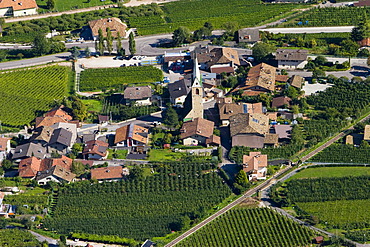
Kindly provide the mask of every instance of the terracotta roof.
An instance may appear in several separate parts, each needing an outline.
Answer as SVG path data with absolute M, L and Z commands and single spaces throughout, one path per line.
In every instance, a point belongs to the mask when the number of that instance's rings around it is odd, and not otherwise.
M 253 134 L 238 134 L 234 136 L 232 136 L 232 146 L 244 146 L 254 148 L 262 148 L 264 147 L 264 143 L 265 137 L 261 135 Z
M 234 73 L 235 71 L 233 67 L 229 66 L 219 66 L 221 67 L 212 66 L 210 69 L 211 73 L 215 73 L 220 74 L 224 72 L 227 73 Z
M 92 160 L 77 159 L 73 160 L 76 162 L 79 162 L 86 166 L 87 164 L 90 168 L 91 167 L 94 165 L 94 161 Z
M 11 141 L 11 138 L 6 138 L 0 137 L 0 151 L 6 151 L 7 147 L 7 144 L 10 139 Z
M 51 137 L 54 130 L 52 127 L 48 126 L 42 126 L 37 128 L 36 128 L 33 133 L 33 134 L 30 139 L 32 141 L 44 141 L 48 143 L 49 142 Z
M 251 114 L 247 113 L 240 113 L 231 117 L 230 118 L 230 132 L 231 136 L 233 136 L 239 134 L 257 134 L 264 135 L 268 133 L 269 131 L 269 119 L 267 115 L 255 113 Z
M 268 112 L 267 115 L 268 116 L 270 120 L 277 120 L 277 114 L 279 113 L 275 112 Z
M 19 174 L 20 177 L 25 178 L 32 178 L 36 176 L 37 172 L 42 170 L 41 166 L 41 162 L 42 160 L 35 157 L 30 157 L 20 161 L 18 168 Z
M 356 7 L 359 7 L 370 6 L 370 0 L 360 0 L 359 2 L 352 4 Z
M 276 68 L 267 64 L 263 63 L 260 63 L 249 70 L 245 83 L 245 84 L 240 86 L 233 90 L 233 92 L 240 90 L 247 90 L 249 89 L 253 91 L 258 90 L 256 91 L 263 89 L 263 90 L 274 91 L 275 89 L 276 73 Z
M 77 176 L 70 171 L 58 165 L 55 166 L 53 166 L 46 170 L 38 172 L 38 173 L 35 179 L 38 181 L 42 179 L 50 176 L 54 176 L 65 181 L 70 182 Z
M 243 109 L 243 105 L 239 103 L 220 103 L 222 104 L 218 104 L 219 115 L 221 120 L 226 120 L 230 118 L 232 116 L 244 112 Z
M 214 123 L 211 121 L 201 118 L 196 118 L 190 121 L 184 122 L 180 130 L 180 138 L 182 139 L 196 135 L 202 136 L 208 138 L 212 136 L 214 128 Z
M 276 54 L 276 60 L 280 60 L 299 61 L 303 61 L 307 59 L 307 50 L 302 50 L 284 49 L 277 49 Z
M 300 89 L 302 87 L 302 83 L 303 84 L 305 79 L 302 77 L 298 75 L 293 75 L 290 79 L 289 81 L 291 86 L 295 87 Z
M 213 57 L 211 63 L 210 61 L 209 66 L 211 66 L 215 64 L 223 64 L 232 62 L 232 63 L 236 65 L 240 65 L 239 56 L 237 51 L 231 48 L 227 47 L 224 47 L 220 48 L 215 48 L 210 51 L 210 53 L 213 53 Z
M 65 169 L 70 171 L 72 167 L 73 160 L 70 158 L 66 156 L 62 155 L 61 158 L 52 158 L 44 159 L 45 162 L 47 162 L 48 167 L 57 166 L 63 167 Z
M 38 7 L 35 0 L 1 0 L 0 3 L 0 9 L 12 7 L 13 11 L 22 10 L 36 8 Z
M 124 37 L 126 34 L 127 25 L 120 20 L 119 18 L 113 17 L 111 18 L 106 18 L 97 20 L 89 21 L 89 25 L 92 31 L 93 35 L 94 36 L 98 36 L 99 29 L 101 29 L 105 38 L 107 35 L 106 29 L 109 27 L 111 31 L 113 37 L 117 37 L 118 32 L 119 32 L 121 37 Z
M 250 152 L 249 155 L 243 155 L 243 169 L 245 172 L 249 172 L 255 170 L 255 171 L 261 168 L 267 167 L 267 155 L 262 155 L 261 152 Z
M 102 157 L 104 157 L 107 155 L 108 143 L 98 140 L 92 140 L 87 142 L 83 150 L 83 155 L 92 154 L 96 154 Z
M 243 105 L 244 109 L 244 113 L 258 113 L 262 114 L 263 113 L 262 110 L 263 106 L 262 108 L 262 102 L 257 102 L 259 103 L 244 103 Z
M 242 96 L 257 96 L 262 93 L 265 93 L 262 91 L 246 90 L 242 93 Z
M 63 122 L 63 123 L 67 123 L 68 121 L 61 117 L 57 116 L 52 116 L 54 117 L 37 117 L 35 121 L 36 122 L 35 125 L 36 128 L 43 126 L 50 126 L 56 123 Z
M 116 144 L 120 142 L 125 141 L 129 139 L 132 139 L 139 142 L 144 143 L 146 144 L 148 140 L 148 133 L 149 129 L 146 128 L 138 125 L 131 124 L 118 128 L 116 131 L 115 139 L 114 144 Z
M 99 123 L 108 122 L 109 120 L 109 116 L 102 115 L 98 115 L 98 117 Z
M 369 141 L 370 139 L 370 125 L 366 125 L 364 129 L 364 140 L 365 140 Z
M 140 87 L 127 87 L 124 91 L 124 98 L 127 99 L 134 100 L 138 100 L 142 99 L 149 98 L 152 96 L 152 90 L 150 86 L 144 86 Z
M 292 102 L 292 99 L 286 96 L 281 96 L 279 97 L 273 98 L 272 103 L 272 108 L 277 108 L 285 106 L 283 105 L 288 105 L 289 107 L 291 100 Z
M 281 82 L 287 82 L 289 78 L 289 76 L 287 75 L 276 75 L 275 78 L 276 81 Z
M 48 117 L 52 117 L 56 116 L 61 117 L 66 120 L 69 121 L 73 119 L 72 116 L 70 116 L 64 109 L 63 111 L 64 106 L 62 105 L 58 107 L 52 109 L 43 116 Z
M 110 166 L 112 167 L 108 167 L 96 168 L 91 170 L 91 178 L 94 179 L 100 180 L 111 179 L 119 179 L 123 178 L 123 167 L 121 166 Z
M 278 144 L 278 140 L 279 136 L 276 134 L 268 133 L 265 135 L 264 144 Z
M 221 138 L 219 136 L 213 135 L 212 136 L 206 139 L 206 144 L 216 144 L 221 145 Z

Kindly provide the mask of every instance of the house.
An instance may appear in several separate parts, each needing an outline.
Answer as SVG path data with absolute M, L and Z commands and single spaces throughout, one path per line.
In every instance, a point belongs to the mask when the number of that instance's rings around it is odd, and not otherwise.
M 37 14 L 37 9 L 38 7 L 35 0 L 1 0 L 0 3 L 0 16 L 3 17 L 15 17 L 29 15 L 33 15 Z
M 191 90 L 192 79 L 191 81 L 191 78 L 193 77 L 189 74 L 183 78 L 173 83 L 169 83 L 168 85 L 168 89 L 170 96 L 170 100 L 172 104 L 176 104 L 183 105 L 187 96 Z
M 370 141 L 370 125 L 366 125 L 364 129 L 364 140 L 366 141 Z
M 97 20 L 93 20 L 88 23 L 93 40 L 95 40 L 99 39 L 99 29 L 101 29 L 104 37 L 108 36 L 107 35 L 107 28 L 110 28 L 112 36 L 114 37 L 118 37 L 118 32 L 120 36 L 121 37 L 125 37 L 126 33 L 127 25 L 120 20 L 119 18 L 113 17 L 111 18 L 104 18 Z
M 305 81 L 306 80 L 302 77 L 298 75 L 293 75 L 289 80 L 289 85 L 299 89 L 301 89 Z
M 245 83 L 235 88 L 232 92 L 236 92 L 243 89 L 243 95 L 251 96 L 255 96 L 263 93 L 267 93 L 275 91 L 276 73 L 276 68 L 272 66 L 265 63 L 260 63 L 250 69 L 247 75 Z
M 353 6 L 356 7 L 363 7 L 370 6 L 370 0 L 361 0 L 355 3 L 353 3 Z
M 73 136 L 72 132 L 63 128 L 59 128 L 54 130 L 52 135 L 50 139 L 49 146 L 50 147 L 56 151 L 58 152 L 65 153 L 67 152 L 69 148 L 71 148 L 74 142 L 73 143 L 72 136 Z
M 175 63 L 186 61 L 190 60 L 191 58 L 191 54 L 187 52 L 182 52 L 172 53 L 174 52 L 169 53 L 165 51 L 163 58 L 164 65 L 168 68 L 172 67 L 172 64 Z
M 180 139 L 184 140 L 183 141 L 183 144 L 188 146 L 193 145 L 195 146 L 200 145 L 206 145 L 207 143 L 206 144 L 207 139 L 211 138 L 213 134 L 214 127 L 214 123 L 211 121 L 201 118 L 195 118 L 190 121 L 184 122 L 180 130 Z M 215 142 L 217 138 L 213 138 Z M 220 143 L 217 144 L 220 145 Z
M 42 170 L 43 170 L 41 159 L 34 157 L 30 157 L 20 161 L 18 170 L 19 174 L 20 177 L 25 178 L 33 178 L 38 174 L 36 173 Z
M 191 89 L 185 100 L 184 105 L 184 112 L 183 110 L 184 121 L 188 121 L 197 118 L 203 118 L 203 97 L 204 93 L 200 71 L 197 58 L 195 58 L 194 61 L 194 66 L 193 70 L 192 79 L 193 83 L 192 84 Z
M 274 133 L 278 135 L 279 141 L 280 142 L 285 141 L 289 141 L 291 138 L 292 126 L 288 125 L 274 125 L 273 127 Z
M 152 90 L 150 86 L 144 86 L 140 87 L 127 87 L 124 91 L 124 98 L 126 101 L 126 105 L 131 105 L 129 104 L 134 103 L 134 105 L 141 106 L 146 105 L 150 105 L 152 104 L 151 100 L 152 94 Z
M 0 137 L 0 162 L 1 164 L 2 160 L 6 159 L 6 158 L 9 153 L 11 148 L 10 143 L 11 138 Z
M 110 120 L 109 116 L 102 115 L 98 115 L 98 120 L 100 125 L 101 124 L 102 126 L 106 126 L 109 122 Z
M 51 126 L 55 124 L 60 122 L 65 123 L 74 123 L 77 127 L 79 123 L 78 121 L 73 121 L 73 119 L 71 115 L 70 115 L 64 110 L 64 106 L 62 105 L 63 106 L 56 107 L 45 113 L 43 117 L 37 117 L 35 120 L 35 128 L 38 128 L 44 126 Z
M 276 54 L 276 59 L 278 62 L 278 68 L 283 69 L 291 69 L 304 68 L 304 67 L 307 63 L 307 50 L 302 50 L 282 49 L 277 49 Z
M 221 145 L 221 138 L 219 136 L 214 135 L 210 136 L 210 137 L 206 139 L 206 146 L 208 147 L 215 146 L 217 147 Z
M 234 73 L 237 66 L 240 66 L 240 62 L 238 52 L 231 48 L 226 47 L 209 49 L 209 47 L 196 47 L 193 52 L 193 57 L 196 57 L 200 65 L 200 69 L 209 71 L 213 73 L 219 74 L 223 72 L 228 73 Z
M 345 140 L 345 144 L 354 145 L 361 145 L 362 140 L 364 139 L 364 135 L 363 134 L 359 134 L 353 133 L 354 134 L 347 135 Z
M 106 167 L 96 168 L 91 170 L 91 177 L 92 179 L 96 179 L 99 181 L 110 181 L 108 182 L 115 181 L 119 181 L 123 179 L 124 178 L 124 174 L 128 174 L 126 173 L 128 172 L 123 170 L 126 169 L 121 166 L 109 166 L 111 167 Z
M 19 176 L 23 178 L 34 178 L 38 173 L 39 172 L 47 170 L 53 167 L 54 166 L 58 166 L 68 171 L 71 171 L 73 160 L 67 157 L 62 155 L 60 158 L 54 158 L 40 159 L 35 157 L 31 157 L 21 160 L 19 164 Z
M 262 148 L 266 145 L 271 145 L 275 146 L 278 142 L 278 136 L 275 134 L 269 132 L 269 120 L 268 116 L 264 114 L 254 113 L 240 113 L 230 117 L 230 131 L 232 146 L 244 146 L 252 148 Z
M 82 137 L 82 143 L 86 144 L 87 142 L 91 141 L 96 140 L 96 134 L 92 133 L 86 133 L 88 134 L 83 134 Z
M 292 99 L 286 96 L 282 96 L 274 98 L 273 97 L 272 104 L 272 108 L 279 108 L 284 107 L 282 108 L 289 107 L 292 100 Z
M 62 105 L 58 107 L 56 107 L 52 109 L 43 115 L 46 117 L 53 117 L 57 116 L 62 118 L 68 121 L 71 121 L 73 119 L 72 116 L 70 116 L 64 108 L 66 108 Z
M 68 123 L 58 122 L 60 123 L 56 123 L 51 126 L 54 130 L 62 128 L 63 129 L 68 131 L 72 133 L 70 147 L 76 142 L 77 136 L 77 125 L 73 123 Z
M 261 40 L 260 39 L 259 29 L 247 28 L 245 28 L 243 29 L 238 30 L 238 42 L 241 43 L 253 44 Z
M 148 141 L 148 135 L 149 129 L 138 125 L 132 124 L 117 128 L 114 141 L 114 145 L 118 147 L 129 147 L 142 146 L 146 146 Z
M 30 143 L 25 143 L 27 144 L 20 145 L 16 147 L 12 158 L 13 160 L 17 160 L 26 158 L 34 156 L 40 159 L 46 158 L 45 157 L 47 153 L 47 149 L 40 144 Z
M 256 180 L 266 179 L 267 169 L 267 164 L 268 166 L 267 159 L 267 155 L 262 155 L 261 152 L 250 152 L 249 155 L 243 155 L 243 171 L 245 171 L 248 175 L 249 180 L 251 180 L 258 179 Z
M 46 146 L 47 146 L 50 141 L 50 139 L 54 130 L 54 128 L 49 126 L 40 126 L 34 130 L 32 136 L 30 137 L 30 141 L 33 143 L 40 144 L 45 147 Z
M 58 165 L 55 165 L 46 170 L 42 171 L 39 171 L 36 176 L 35 179 L 39 185 L 44 185 L 51 181 L 59 183 L 64 182 L 68 183 L 76 181 L 75 180 L 76 175 L 74 174 L 70 171 Z
M 143 247 L 154 247 L 155 243 L 151 241 L 148 239 L 140 246 Z
M 255 103 L 238 103 L 226 102 L 228 103 L 220 102 L 222 103 L 218 103 L 217 102 L 220 119 L 221 125 L 225 126 L 229 125 L 230 121 L 229 120 L 231 116 L 241 113 L 261 113 L 262 115 L 262 104 L 261 102 Z
M 90 159 L 99 160 L 104 159 L 107 157 L 108 153 L 107 151 L 108 147 L 108 143 L 102 142 L 104 141 L 95 140 L 94 140 L 87 141 L 82 153 L 86 159 Z

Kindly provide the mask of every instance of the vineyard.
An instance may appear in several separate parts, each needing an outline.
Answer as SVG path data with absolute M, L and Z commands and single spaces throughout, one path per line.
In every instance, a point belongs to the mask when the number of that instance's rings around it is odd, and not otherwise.
M 98 91 L 105 90 L 122 87 L 122 85 L 133 85 L 142 83 L 146 84 L 163 80 L 163 74 L 161 70 L 151 66 L 132 66 L 128 67 L 113 68 L 91 69 L 87 69 L 82 72 L 80 78 L 80 91 Z
M 348 163 L 369 163 L 370 159 L 370 147 L 362 147 L 364 146 L 356 147 L 352 146 L 354 145 L 337 144 L 335 143 L 330 146 L 322 151 L 310 159 L 310 161 L 319 162 L 326 162 L 341 163 L 339 162 Z
M 113 183 L 92 184 L 88 181 L 71 184 L 59 190 L 57 203 L 54 209 L 53 217 L 45 220 L 45 226 L 50 229 L 54 229 L 61 233 L 66 234 L 72 232 L 105 235 L 116 235 L 120 237 L 142 240 L 154 237 L 164 236 L 173 230 L 177 230 L 182 224 L 182 219 L 186 216 L 192 221 L 207 215 L 207 210 L 220 203 L 232 193 L 229 188 L 215 172 L 204 173 L 215 168 L 213 164 L 207 163 L 171 162 L 173 163 L 155 164 L 155 174 L 141 179 L 131 179 Z
M 70 80 L 71 72 L 70 67 L 60 66 L 49 66 L 49 67 L 15 70 L 11 72 L 0 73 L 0 86 L 1 90 L 0 95 L 0 120 L 3 124 L 13 126 L 21 126 L 29 123 L 38 115 L 35 113 L 49 110 L 51 105 L 54 101 L 62 98 L 68 94 L 68 84 Z
M 358 176 L 365 175 L 370 176 L 370 167 L 347 166 L 341 166 L 343 167 L 338 166 L 320 167 L 314 166 L 316 167 L 312 167 L 305 169 L 301 170 L 290 179 L 293 179 L 304 178 L 335 177 L 345 177 L 351 174 L 351 176 Z
M 304 23 L 308 22 L 304 26 L 352 26 L 356 25 L 363 20 L 365 16 L 370 17 L 370 7 L 363 7 L 359 8 L 353 7 L 334 7 L 330 8 L 315 8 L 311 10 L 304 12 L 293 19 L 284 24 L 284 27 L 302 26 L 297 24 L 300 22 Z M 337 17 L 340 16 L 340 18 Z
M 3 247 L 7 246 L 28 247 L 41 247 L 42 245 L 35 238 L 32 234 L 25 230 L 13 229 L 3 229 L 5 230 L 0 230 L 0 246 Z
M 266 247 L 286 247 L 307 246 L 311 243 L 314 233 L 289 219 L 267 208 L 257 208 L 253 209 L 243 208 L 238 208 L 230 211 L 221 216 L 175 246 L 184 247 L 202 247 L 206 246 L 213 247 L 219 246 L 238 247 L 242 246 L 255 247 L 265 246 Z
M 130 27 L 136 27 L 140 35 L 144 35 L 160 33 L 169 33 L 181 26 L 187 27 L 191 30 L 195 30 L 201 27 L 206 22 L 211 22 L 216 29 L 222 29 L 224 24 L 228 22 L 234 22 L 240 27 L 248 27 L 255 26 L 260 23 L 296 9 L 304 7 L 306 5 L 292 4 L 268 4 L 253 0 L 216 0 L 210 1 L 204 0 L 188 1 L 182 0 L 163 4 L 162 8 L 164 13 L 163 15 L 142 16 L 138 18 L 134 17 L 128 18 Z M 231 8 L 225 8 L 225 6 L 234 6 Z

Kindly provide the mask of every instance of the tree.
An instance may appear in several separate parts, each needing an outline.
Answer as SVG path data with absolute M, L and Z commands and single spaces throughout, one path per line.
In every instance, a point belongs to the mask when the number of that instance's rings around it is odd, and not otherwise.
M 33 48 L 35 52 L 35 54 L 41 56 L 46 54 L 50 52 L 50 45 L 48 41 L 44 35 L 36 35 L 36 36 L 33 41 Z
M 340 43 L 341 47 L 342 54 L 346 56 L 351 57 L 356 56 L 358 52 L 359 46 L 356 42 L 349 39 L 346 39 Z
M 75 143 L 74 145 L 73 143 L 72 149 L 72 153 L 76 156 L 83 151 L 83 144 L 79 143 Z
M 173 46 L 179 46 L 181 44 L 186 43 L 189 39 L 191 35 L 189 29 L 185 27 L 180 27 L 174 31 L 173 34 L 172 39 L 173 37 Z
M 134 167 L 130 169 L 130 171 L 129 178 L 131 179 L 135 179 L 140 180 L 144 178 L 144 170 L 141 168 L 137 166 L 134 166 Z
M 327 61 L 326 57 L 319 55 L 321 56 L 317 56 L 314 60 L 314 63 L 318 66 L 322 66 L 326 64 L 327 62 Z
M 81 121 L 83 121 L 87 116 L 87 108 L 80 99 L 74 96 L 75 97 L 72 97 L 73 102 L 72 103 L 72 113 L 74 117 Z
M 5 229 L 7 225 L 7 220 L 5 218 L 1 217 L 0 220 L 0 229 Z
M 112 53 L 113 49 L 113 40 L 112 33 L 109 27 L 108 27 L 106 31 L 107 31 L 107 35 L 106 40 L 107 48 L 109 55 Z
M 360 22 L 359 23 L 359 24 L 352 29 L 351 34 L 351 39 L 356 42 L 356 41 L 360 41 L 370 37 L 370 23 L 365 16 L 364 20 Z
M 249 185 L 247 176 L 243 169 L 241 169 L 237 174 L 235 178 L 235 182 L 240 185 L 244 187 L 245 188 L 249 187 L 247 186 Z
M 129 50 L 131 55 L 134 55 L 136 52 L 136 45 L 133 33 L 132 31 L 129 36 Z
M 313 70 L 313 72 L 312 77 L 317 79 L 320 78 L 325 77 L 326 75 L 324 71 L 320 69 L 316 68 Z
M 370 55 L 367 59 L 367 65 L 370 66 Z
M 9 160 L 3 160 L 1 164 L 1 165 L 4 170 L 8 170 L 12 169 L 13 165 L 13 163 Z
M 262 43 L 258 43 L 253 46 L 252 51 L 253 56 L 256 62 L 258 62 L 258 63 L 266 60 L 267 57 L 274 51 L 274 47 L 272 45 L 264 43 L 260 42 Z
M 174 109 L 173 107 L 169 106 L 164 113 L 163 119 L 163 123 L 170 127 L 171 128 L 175 128 L 179 123 L 178 119 L 178 115 Z
M 231 36 L 233 36 L 235 32 L 239 29 L 239 24 L 236 22 L 226 22 L 223 26 L 224 30 L 225 28 L 226 34 L 226 35 Z
M 100 55 L 104 55 L 104 37 L 102 29 L 99 28 L 98 33 L 99 38 L 98 47 L 98 51 Z
M 86 47 L 84 51 L 86 57 L 90 57 L 91 56 L 91 52 L 89 47 Z
M 117 54 L 118 55 L 122 56 L 124 55 L 120 54 L 122 49 L 122 39 L 120 35 L 120 32 L 117 32 L 116 48 Z
M 53 0 L 47 0 L 46 5 L 47 9 L 52 10 L 55 8 L 55 1 Z
M 172 134 L 170 133 L 166 133 L 163 139 L 163 143 L 168 144 L 170 144 L 172 141 Z
M 213 23 L 207 22 L 205 22 L 204 27 L 204 35 L 207 36 L 211 36 L 212 34 L 212 30 L 213 32 L 214 28 L 212 24 Z
M 72 58 L 75 60 L 79 57 L 80 53 L 79 47 L 75 46 L 73 46 L 70 50 Z

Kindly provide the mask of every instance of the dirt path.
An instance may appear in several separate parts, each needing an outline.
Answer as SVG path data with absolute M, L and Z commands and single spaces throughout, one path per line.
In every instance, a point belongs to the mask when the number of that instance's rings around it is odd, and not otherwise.
M 56 16 L 60 16 L 64 14 L 72 14 L 86 12 L 104 9 L 117 7 L 117 4 L 113 4 L 111 5 L 97 6 L 72 10 L 60 12 L 55 12 L 51 13 L 41 14 L 29 16 L 17 17 L 9 18 L 5 19 L 5 23 L 9 23 L 21 21 L 25 21 L 30 20 L 39 19 Z M 123 5 L 127 7 L 134 6 L 138 6 L 144 4 L 158 3 L 159 4 L 168 2 L 177 1 L 178 0 L 131 0 L 130 2 L 123 4 Z

